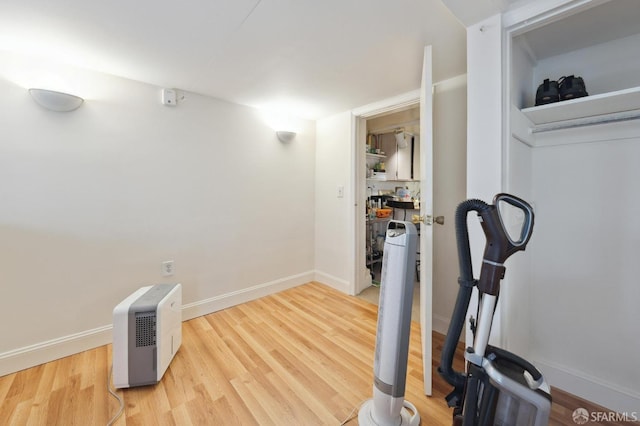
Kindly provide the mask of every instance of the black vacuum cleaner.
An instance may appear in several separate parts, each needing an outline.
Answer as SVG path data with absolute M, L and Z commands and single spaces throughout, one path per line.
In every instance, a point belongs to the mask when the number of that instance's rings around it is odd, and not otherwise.
M 542 426 L 548 424 L 551 407 L 551 397 L 549 387 L 542 375 L 533 365 L 515 354 L 488 344 L 501 282 L 506 270 L 504 263 L 512 254 L 525 249 L 533 231 L 534 215 L 531 206 L 520 198 L 507 194 L 497 194 L 491 206 L 480 200 L 467 200 L 458 206 L 455 217 L 460 274 L 458 281 L 460 286 L 451 321 L 442 351 L 439 373 L 454 389 L 446 398 L 449 406 L 453 408 L 453 426 L 483 426 L 487 425 Z M 474 337 L 472 346 L 465 351 L 466 373 L 453 371 L 453 358 L 465 321 L 474 286 L 478 289 L 478 311 L 475 320 L 471 318 L 471 328 Z M 486 243 L 479 280 L 475 280 L 473 276 L 467 220 L 467 214 L 472 211 L 476 211 L 486 238 Z

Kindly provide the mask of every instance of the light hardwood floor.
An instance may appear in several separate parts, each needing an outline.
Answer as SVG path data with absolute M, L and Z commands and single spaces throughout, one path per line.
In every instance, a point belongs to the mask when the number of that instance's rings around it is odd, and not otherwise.
M 377 307 L 363 300 L 345 295 L 321 284 L 311 283 L 183 323 L 183 344 L 159 385 L 117 391 L 125 400 L 125 411 L 115 425 L 340 425 L 361 402 L 372 395 L 372 367 L 375 339 Z M 108 394 L 106 387 L 112 348 L 108 345 L 0 378 L 0 425 L 105 425 L 118 409 L 117 401 Z M 435 372 L 444 336 L 434 333 L 434 384 L 432 397 L 423 396 L 419 325 L 412 322 L 406 398 L 418 408 L 424 425 L 451 425 L 451 413 L 442 397 L 451 390 Z M 554 402 L 551 424 L 574 425 L 570 415 L 576 407 L 598 409 L 584 401 L 554 389 Z M 460 351 L 455 369 L 462 370 L 462 356 Z M 354 418 L 347 425 L 358 424 Z

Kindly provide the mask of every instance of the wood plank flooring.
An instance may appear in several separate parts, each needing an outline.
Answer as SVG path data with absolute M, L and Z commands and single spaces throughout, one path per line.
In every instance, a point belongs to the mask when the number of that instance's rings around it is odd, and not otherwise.
M 372 394 L 372 367 L 378 307 L 363 300 L 345 295 L 321 284 L 311 283 L 183 323 L 183 344 L 159 385 L 117 391 L 125 400 L 125 411 L 114 425 L 338 425 L 351 415 L 357 415 L 357 407 Z M 118 409 L 118 402 L 108 394 L 106 387 L 111 359 L 111 346 L 108 345 L 0 378 L 0 425 L 105 425 Z M 411 333 L 406 398 L 418 408 L 424 425 L 451 425 L 451 413 L 443 398 L 450 388 L 435 372 L 444 336 L 434 333 L 434 374 L 433 397 L 425 397 L 422 392 L 422 372 L 419 325 L 413 322 Z M 575 408 L 599 409 L 591 404 L 554 389 L 553 425 L 575 425 L 570 416 Z M 455 369 L 463 370 L 461 350 Z M 348 425 L 357 425 L 355 417 Z

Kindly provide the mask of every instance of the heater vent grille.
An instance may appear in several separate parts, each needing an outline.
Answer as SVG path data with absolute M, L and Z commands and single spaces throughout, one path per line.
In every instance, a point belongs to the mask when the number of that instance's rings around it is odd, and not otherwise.
M 135 314 L 136 328 L 136 347 L 154 346 L 156 343 L 156 312 L 138 312 Z

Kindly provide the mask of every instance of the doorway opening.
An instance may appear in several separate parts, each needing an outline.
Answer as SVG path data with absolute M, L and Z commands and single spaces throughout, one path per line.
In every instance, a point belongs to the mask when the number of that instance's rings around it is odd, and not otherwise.
M 365 130 L 363 144 L 358 144 L 365 152 L 364 168 L 358 172 L 359 180 L 364 182 L 365 221 L 363 234 L 364 239 L 358 243 L 364 248 L 364 258 L 358 260 L 366 269 L 361 286 L 360 297 L 373 303 L 378 303 L 385 235 L 388 222 L 393 219 L 413 222 L 420 232 L 420 109 L 418 103 L 365 118 L 361 123 Z M 412 313 L 412 319 L 419 322 L 419 252 L 416 263 L 416 277 L 414 281 L 414 293 Z
M 433 199 L 434 216 L 444 216 L 444 224 L 433 225 L 433 295 L 433 330 L 445 334 L 447 329 L 457 293 L 457 279 L 458 275 L 457 252 L 453 219 L 457 205 L 467 198 L 466 187 L 466 74 L 434 84 L 433 89 Z M 413 109 L 418 110 L 419 93 L 407 94 L 399 103 L 390 101 L 377 110 L 356 113 L 355 130 L 357 141 L 354 158 L 356 165 L 355 181 L 357 212 L 355 231 L 355 294 L 366 295 L 365 290 L 371 286 L 372 280 L 366 262 L 366 203 L 368 195 L 367 164 L 366 153 L 368 132 L 385 131 L 392 131 L 397 127 L 407 126 L 411 120 L 398 119 L 393 122 L 398 113 Z M 374 126 L 378 121 L 389 120 L 387 125 Z M 418 142 L 426 136 L 416 130 Z M 381 187 L 381 182 L 373 180 L 376 190 Z M 415 183 L 421 186 L 429 182 L 421 182 L 418 177 Z M 423 156 L 427 153 L 421 151 L 417 156 Z M 407 215 L 407 220 L 411 220 L 412 216 Z M 375 274 L 374 280 L 380 276 Z M 414 118 L 420 118 L 418 113 Z M 425 194 L 420 194 L 423 200 Z M 420 205 L 424 209 L 427 205 Z
M 353 132 L 352 157 L 354 161 L 354 171 L 352 185 L 354 189 L 354 228 L 352 274 L 353 279 L 352 294 L 357 295 L 374 283 L 366 259 L 367 200 L 371 194 L 368 190 L 367 177 L 368 161 L 379 166 L 368 173 L 382 172 L 379 158 L 367 160 L 367 151 L 371 151 L 373 141 L 368 138 L 373 120 L 417 108 L 419 125 L 418 136 L 420 151 L 414 158 L 419 158 L 419 173 L 414 169 L 414 180 L 419 182 L 420 191 L 419 195 L 420 247 L 420 287 L 418 300 L 423 359 L 424 393 L 431 396 L 432 389 L 431 376 L 432 331 L 446 332 L 457 290 L 457 267 L 454 230 L 451 221 L 455 208 L 466 194 L 466 75 L 460 76 L 433 84 L 431 70 L 432 51 L 430 46 L 425 46 L 421 88 L 413 92 L 365 106 L 353 111 Z M 405 120 L 387 124 L 396 136 L 396 127 L 401 127 Z M 385 161 L 384 174 L 394 165 L 393 159 L 389 168 Z M 382 143 L 373 147 L 386 153 Z M 397 180 L 401 180 L 402 175 L 391 175 Z M 434 304 L 439 312 L 433 309 Z

